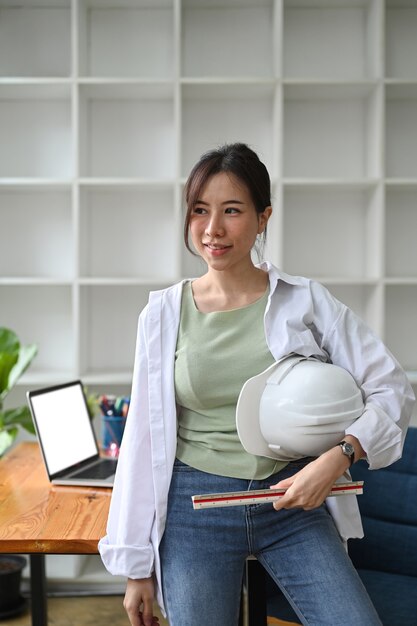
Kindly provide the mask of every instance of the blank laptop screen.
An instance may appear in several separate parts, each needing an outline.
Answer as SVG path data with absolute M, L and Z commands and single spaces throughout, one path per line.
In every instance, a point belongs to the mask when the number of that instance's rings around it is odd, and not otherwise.
M 31 401 L 36 420 L 37 430 L 43 450 L 49 473 L 52 475 L 93 456 L 98 452 L 96 442 L 82 390 L 81 384 L 76 384 L 31 396 Z

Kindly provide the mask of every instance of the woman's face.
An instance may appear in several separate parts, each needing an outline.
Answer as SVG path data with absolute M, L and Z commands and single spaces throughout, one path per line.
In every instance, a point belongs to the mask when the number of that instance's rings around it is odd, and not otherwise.
M 262 233 L 272 211 L 271 207 L 267 207 L 261 215 L 257 213 L 249 191 L 244 183 L 230 173 L 222 172 L 211 177 L 206 184 L 192 211 L 190 221 L 190 233 L 194 247 L 207 264 L 209 268 L 221 271 L 240 268 L 252 264 L 251 257 L 251 251 L 256 239 L 257 234 Z

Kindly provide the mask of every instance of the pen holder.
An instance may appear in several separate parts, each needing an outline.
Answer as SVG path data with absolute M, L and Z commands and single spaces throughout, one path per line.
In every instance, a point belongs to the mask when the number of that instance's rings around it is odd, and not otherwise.
M 118 452 L 120 447 L 123 435 L 126 419 L 121 416 L 114 416 L 102 415 L 102 427 L 103 448 L 105 452 L 114 456 L 118 456 Z

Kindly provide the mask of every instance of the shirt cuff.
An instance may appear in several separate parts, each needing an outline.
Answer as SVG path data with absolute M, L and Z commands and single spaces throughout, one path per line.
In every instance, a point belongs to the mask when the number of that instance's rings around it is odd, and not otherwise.
M 366 460 L 368 461 L 370 469 L 378 469 L 390 465 L 401 458 L 403 435 L 401 428 L 378 407 L 374 407 L 366 409 L 364 414 L 359 418 L 346 430 L 345 434 L 354 436 L 358 439 L 363 449 L 366 453 Z
M 154 567 L 154 554 L 152 545 L 144 546 L 134 546 L 114 545 L 110 543 L 106 535 L 100 541 L 98 545 L 98 549 L 103 563 L 105 567 L 111 574 L 133 579 L 150 578 L 152 575 Z

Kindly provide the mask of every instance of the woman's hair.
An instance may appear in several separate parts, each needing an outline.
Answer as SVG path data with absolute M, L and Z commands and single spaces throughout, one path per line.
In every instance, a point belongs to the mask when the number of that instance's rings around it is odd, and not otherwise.
M 200 199 L 200 195 L 204 187 L 210 178 L 218 173 L 225 172 L 232 174 L 246 186 L 250 194 L 257 213 L 261 214 L 271 203 L 271 191 L 270 178 L 266 167 L 260 160 L 257 154 L 244 143 L 234 143 L 224 145 L 216 149 L 204 153 L 192 169 L 185 186 L 184 193 L 187 209 L 184 224 L 184 241 L 187 249 L 194 254 L 189 242 L 189 229 L 192 212 L 196 203 Z M 263 233 L 263 240 L 265 241 L 266 233 L 266 228 Z

